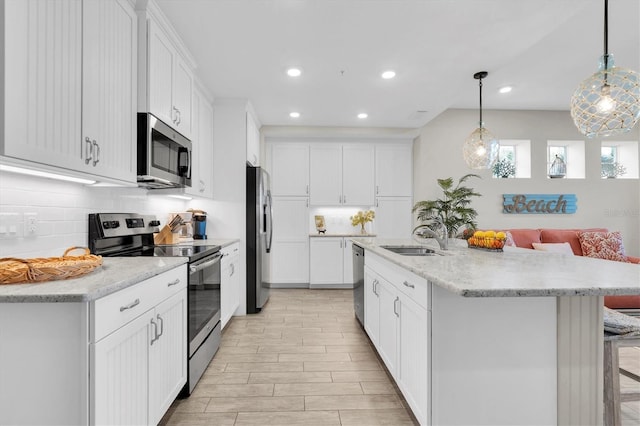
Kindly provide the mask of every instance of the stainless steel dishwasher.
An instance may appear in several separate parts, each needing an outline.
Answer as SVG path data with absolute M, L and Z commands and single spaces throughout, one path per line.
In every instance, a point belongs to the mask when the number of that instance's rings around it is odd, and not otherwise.
M 362 326 L 364 326 L 364 253 L 364 249 L 356 244 L 352 244 L 353 262 L 354 287 L 353 291 L 354 295 L 354 306 L 355 316 Z

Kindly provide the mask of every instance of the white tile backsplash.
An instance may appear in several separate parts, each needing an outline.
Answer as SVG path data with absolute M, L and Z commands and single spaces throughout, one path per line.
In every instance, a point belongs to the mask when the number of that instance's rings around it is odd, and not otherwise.
M 89 213 L 108 212 L 130 212 L 156 215 L 164 224 L 170 212 L 183 211 L 190 207 L 202 209 L 206 211 L 216 210 L 217 202 L 210 200 L 182 200 L 154 194 L 150 191 L 139 188 L 119 188 L 93 187 L 12 173 L 0 172 L 0 212 L 19 212 L 22 227 L 25 213 L 33 212 L 38 214 L 37 235 L 15 238 L 0 237 L 0 257 L 18 257 L 22 258 L 59 256 L 70 246 L 87 246 L 88 231 L 87 218 Z M 208 234 L 215 230 L 208 228 Z

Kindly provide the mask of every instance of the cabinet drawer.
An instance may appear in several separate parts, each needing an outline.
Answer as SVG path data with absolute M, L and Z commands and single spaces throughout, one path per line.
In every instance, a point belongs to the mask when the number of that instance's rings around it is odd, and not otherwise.
M 178 291 L 187 287 L 186 264 L 178 267 L 143 281 L 137 284 L 112 294 L 96 300 L 92 304 L 92 310 L 91 314 L 94 326 L 92 332 L 91 341 L 96 342 L 155 306 Z
M 419 276 L 385 260 L 370 252 L 365 253 L 365 264 L 396 287 L 400 291 L 406 295 L 416 303 L 426 309 L 430 309 L 429 302 L 430 285 L 427 280 Z

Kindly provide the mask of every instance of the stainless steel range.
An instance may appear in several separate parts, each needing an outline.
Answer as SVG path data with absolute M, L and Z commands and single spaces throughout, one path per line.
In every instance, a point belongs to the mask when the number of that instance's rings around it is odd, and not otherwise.
M 189 280 L 188 285 L 188 354 L 188 379 L 182 394 L 189 395 L 192 391 L 218 349 L 221 337 L 220 308 L 220 281 L 221 277 L 220 262 L 221 257 L 220 246 L 209 244 L 204 240 L 194 245 L 154 245 L 153 234 L 159 231 L 160 222 L 155 216 L 123 213 L 98 213 L 89 215 L 89 246 L 91 253 L 104 256 L 128 257 L 133 256 L 188 257 Z

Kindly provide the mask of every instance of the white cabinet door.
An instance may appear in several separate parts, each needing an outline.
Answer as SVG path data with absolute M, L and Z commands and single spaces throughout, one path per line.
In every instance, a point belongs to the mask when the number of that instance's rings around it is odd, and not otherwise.
M 343 284 L 343 261 L 344 239 L 340 237 L 319 237 L 310 239 L 310 289 L 317 285 L 328 284 Z
M 192 157 L 193 161 L 192 172 L 192 186 L 184 189 L 187 193 L 200 197 L 213 198 L 213 168 L 211 167 L 213 159 L 213 107 L 206 97 L 201 91 L 196 89 L 193 93 L 192 124 Z
M 397 348 L 398 337 L 397 325 L 399 302 L 396 289 L 391 284 L 380 276 L 376 291 L 379 295 L 380 305 L 380 322 L 378 351 L 387 368 L 393 377 L 396 378 L 397 368 L 397 357 L 398 359 Z
M 379 347 L 380 321 L 380 300 L 378 291 L 379 283 L 379 279 L 377 275 L 367 267 L 365 267 L 364 290 L 364 328 L 375 347 Z
M 137 19 L 135 12 L 127 0 L 84 0 L 83 5 L 83 66 L 82 137 L 86 172 L 132 182 L 136 182 L 136 114 L 137 60 L 136 53 Z
M 430 324 L 428 318 L 428 311 L 414 302 L 405 295 L 400 294 L 398 329 L 399 362 L 396 377 L 397 382 L 413 412 L 421 424 L 427 424 L 429 399 L 428 391 L 429 387 L 429 357 L 428 344 Z
M 291 284 L 309 283 L 309 222 L 308 199 L 304 197 L 289 197 L 273 196 L 273 245 L 269 257 L 268 282 L 276 284 L 282 283 Z
M 173 80 L 172 91 L 174 118 L 174 128 L 187 138 L 191 138 L 192 132 L 192 116 L 191 112 L 192 104 L 193 82 L 193 73 L 186 63 L 182 60 L 179 54 L 175 54 L 175 71 Z
M 412 196 L 413 164 L 412 145 L 408 144 L 396 145 L 377 145 L 375 149 L 375 174 L 376 196 Z
M 150 342 L 154 335 L 154 328 L 150 325 L 154 317 L 154 310 L 151 309 L 91 346 L 93 364 L 91 378 L 93 391 L 91 416 L 93 425 L 133 424 L 140 425 L 149 424 L 148 406 L 149 363 Z
M 186 382 L 187 368 L 187 326 L 186 322 L 187 296 L 186 290 L 182 290 L 160 304 L 155 309 L 153 319 L 157 327 L 156 335 L 152 337 L 150 344 L 149 379 L 149 418 L 150 424 L 158 424 L 163 416 L 175 399 Z M 153 332 L 156 326 L 151 326 Z
M 78 0 L 63 0 L 54 2 L 15 0 L 5 0 L 3 5 L 4 13 L 2 22 L 4 57 L 4 134 L 0 136 L 3 155 L 35 162 L 81 171 L 85 166 L 83 158 L 81 131 L 82 97 L 82 2 Z
M 290 143 L 271 143 L 270 148 L 272 187 L 272 192 L 274 196 L 301 196 L 308 197 L 309 193 L 309 146 L 306 144 Z
M 369 206 L 374 204 L 374 183 L 375 179 L 374 166 L 374 160 L 375 154 L 374 147 L 370 145 L 345 145 L 342 149 L 342 204 L 354 206 Z
M 239 289 L 240 285 L 239 268 L 239 244 L 236 243 L 222 249 L 223 256 L 221 262 L 221 325 L 223 329 L 236 311 L 239 306 Z
M 247 121 L 247 133 L 246 137 L 247 141 L 247 162 L 253 166 L 256 167 L 260 166 L 260 132 L 252 113 L 247 112 L 246 123 Z M 287 195 L 292 195 L 290 194 L 284 194 Z
M 310 204 L 316 206 L 329 206 L 342 204 L 342 145 L 331 145 L 317 146 L 315 145 L 310 147 L 309 175 Z
M 411 238 L 413 228 L 412 215 L 412 197 L 378 197 L 376 200 L 376 214 L 374 222 L 375 232 L 378 238 Z
M 162 121 L 168 125 L 174 127 L 175 114 L 172 94 L 176 60 L 176 52 L 170 40 L 159 26 L 153 20 L 148 19 L 148 71 L 148 85 L 149 111 Z

